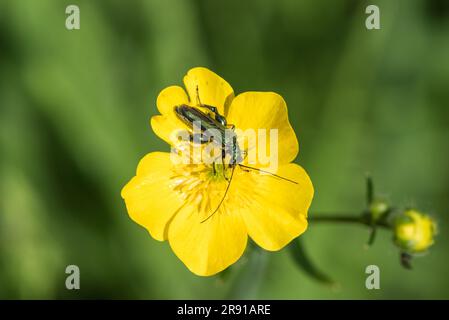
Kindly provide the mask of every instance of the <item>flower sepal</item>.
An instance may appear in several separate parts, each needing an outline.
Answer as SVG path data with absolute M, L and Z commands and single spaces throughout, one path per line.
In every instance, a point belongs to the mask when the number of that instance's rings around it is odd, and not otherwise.
M 366 205 L 367 207 L 364 213 L 364 218 L 367 222 L 371 229 L 369 238 L 366 246 L 371 246 L 374 242 L 377 232 L 377 228 L 380 224 L 380 226 L 388 227 L 389 225 L 388 217 L 392 211 L 392 209 L 388 203 L 384 200 L 379 197 L 376 197 L 374 193 L 374 184 L 372 179 L 370 175 L 366 175 Z

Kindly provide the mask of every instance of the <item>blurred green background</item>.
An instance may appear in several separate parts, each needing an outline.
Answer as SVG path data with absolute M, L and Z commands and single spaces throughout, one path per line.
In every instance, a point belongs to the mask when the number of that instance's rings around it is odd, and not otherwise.
M 448 231 L 449 185 L 449 2 L 444 0 L 359 1 L 355 0 L 201 1 L 164 0 L 118 1 L 0 0 L 0 298 L 208 298 L 245 297 L 272 299 L 336 299 L 449 298 L 449 278 L 447 274 L 449 259 Z M 297 268 L 286 250 L 266 255 L 268 265 L 258 276 L 250 277 L 251 292 L 239 291 L 246 285 L 239 273 L 252 266 L 240 263 L 235 274 L 224 280 L 220 277 L 202 278 L 191 274 L 166 244 L 151 239 L 147 232 L 129 219 L 120 194 L 121 187 L 134 175 L 138 160 L 150 151 L 170 149 L 149 129 L 149 118 L 157 113 L 155 102 L 158 92 L 168 85 L 180 84 L 184 74 L 195 65 L 209 67 L 230 82 L 236 93 L 251 90 L 279 92 L 287 101 L 291 120 L 300 140 L 301 152 L 297 162 L 306 168 L 314 183 L 316 195 L 310 212 L 359 212 L 364 206 L 364 172 L 371 171 L 377 190 L 394 204 L 416 206 L 438 218 L 440 231 L 436 244 L 426 256 L 415 260 L 412 272 L 402 269 L 390 233 L 381 231 L 374 246 L 368 250 L 363 248 L 368 236 L 367 229 L 359 226 L 311 224 L 303 238 L 312 260 L 340 284 L 332 289 L 318 283 Z M 81 290 L 68 291 L 65 287 L 65 267 L 74 263 L 81 268 Z M 381 30 L 368 31 L 365 27 L 365 7 L 370 4 L 379 5 L 381 14 Z M 68 31 L 65 27 L 65 7 L 77 3 L 81 12 L 81 30 Z M 381 271 L 381 290 L 365 290 L 365 266 L 377 264 Z

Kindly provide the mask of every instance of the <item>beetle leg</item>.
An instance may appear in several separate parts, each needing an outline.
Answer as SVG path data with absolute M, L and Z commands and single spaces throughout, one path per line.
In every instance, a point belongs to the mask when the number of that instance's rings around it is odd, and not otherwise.
M 198 84 L 196 87 L 196 94 L 197 102 L 199 106 L 202 106 L 202 104 L 200 100 L 199 91 Z
M 218 112 L 217 108 L 216 107 L 204 104 L 201 104 L 200 107 L 205 108 L 212 112 L 212 114 L 213 112 L 215 116 L 220 115 Z
M 230 181 L 229 180 L 226 175 L 226 172 L 229 167 L 229 163 L 227 167 L 226 166 L 225 160 L 226 156 L 226 153 L 223 145 L 222 150 L 222 155 L 221 157 L 223 169 L 223 177 L 224 177 L 226 181 Z

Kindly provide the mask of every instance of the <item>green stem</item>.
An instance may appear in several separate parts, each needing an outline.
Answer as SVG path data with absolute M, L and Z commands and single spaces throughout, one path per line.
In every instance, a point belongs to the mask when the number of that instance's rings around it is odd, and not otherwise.
M 355 215 L 323 214 L 311 214 L 308 218 L 309 221 L 314 223 L 317 222 L 341 223 L 349 223 L 360 224 L 372 227 L 372 222 L 367 215 L 362 215 L 359 216 Z M 386 221 L 380 220 L 375 223 L 376 226 L 387 228 L 390 228 L 390 225 Z

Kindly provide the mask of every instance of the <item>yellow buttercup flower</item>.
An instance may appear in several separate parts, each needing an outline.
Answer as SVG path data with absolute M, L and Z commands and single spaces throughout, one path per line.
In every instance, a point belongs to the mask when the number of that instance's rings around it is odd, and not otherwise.
M 182 105 L 199 108 L 198 101 L 203 105 L 214 106 L 226 119 L 228 124 L 234 124 L 236 132 L 240 132 L 238 139 L 240 148 L 245 152 L 263 146 L 270 150 L 271 139 L 261 140 L 245 146 L 247 129 L 277 129 L 279 145 L 277 154 L 278 166 L 277 175 L 286 179 L 235 166 L 232 181 L 228 182 L 230 166 L 201 163 L 185 164 L 173 161 L 173 154 L 161 152 L 148 153 L 139 163 L 136 174 L 123 189 L 121 194 L 125 201 L 129 215 L 136 222 L 146 228 L 154 239 L 161 241 L 168 240 L 173 251 L 193 273 L 203 276 L 213 275 L 223 270 L 238 260 L 246 248 L 248 236 L 261 247 L 270 251 L 278 251 L 307 229 L 307 213 L 313 197 L 313 186 L 306 172 L 299 165 L 291 163 L 298 154 L 298 140 L 288 120 L 286 103 L 280 95 L 270 92 L 246 92 L 235 96 L 232 88 L 225 80 L 206 68 L 195 68 L 190 70 L 184 78 L 185 90 L 178 86 L 171 86 L 162 90 L 157 99 L 157 108 L 161 114 L 151 118 L 151 125 L 155 133 L 173 147 L 179 142 L 175 134 L 180 130 L 190 130 L 176 115 L 174 107 Z M 257 162 L 252 167 L 262 168 L 264 164 Z M 297 183 L 289 183 L 286 178 Z M 223 197 L 228 186 L 228 193 Z M 218 210 L 212 214 L 218 205 Z M 242 163 L 249 163 L 244 159 Z
M 394 226 L 394 231 L 395 243 L 403 250 L 410 253 L 418 253 L 426 251 L 434 242 L 434 237 L 436 233 L 436 224 L 432 218 L 415 210 L 407 210 L 396 219 Z

